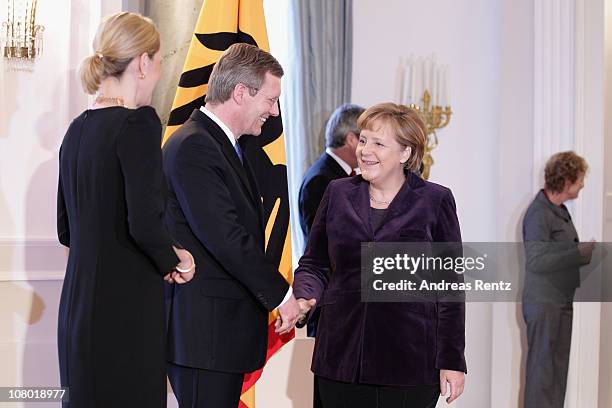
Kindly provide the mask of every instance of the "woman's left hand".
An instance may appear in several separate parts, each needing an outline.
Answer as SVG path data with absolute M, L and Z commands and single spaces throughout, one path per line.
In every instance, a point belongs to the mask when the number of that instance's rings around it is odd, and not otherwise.
M 440 372 L 440 392 L 442 396 L 446 396 L 447 392 L 447 386 L 450 387 L 450 396 L 446 398 L 446 402 L 449 404 L 455 400 L 463 393 L 464 387 L 465 376 L 464 372 L 458 371 L 449 370 L 442 369 Z

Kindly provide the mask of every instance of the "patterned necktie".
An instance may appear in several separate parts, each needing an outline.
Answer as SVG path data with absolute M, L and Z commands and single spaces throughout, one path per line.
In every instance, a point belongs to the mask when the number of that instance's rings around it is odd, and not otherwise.
M 236 142 L 234 146 L 234 148 L 238 156 L 238 157 L 243 165 L 244 165 L 243 157 L 243 153 L 241 148 L 238 142 Z

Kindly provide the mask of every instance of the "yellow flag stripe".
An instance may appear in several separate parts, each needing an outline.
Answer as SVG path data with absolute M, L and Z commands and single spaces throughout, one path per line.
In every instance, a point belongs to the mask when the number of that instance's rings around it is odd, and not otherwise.
M 270 51 L 266 28 L 264 11 L 261 0 L 242 0 L 240 3 L 239 26 L 241 31 L 249 34 L 254 38 L 257 43 L 258 47 L 269 52 Z
M 239 0 L 225 0 L 221 1 L 213 0 L 204 0 L 202 7 L 194 32 L 200 34 L 200 33 L 237 32 L 238 22 L 238 16 L 240 5 L 243 2 Z
M 181 88 L 181 93 L 177 92 L 174 102 L 174 106 L 173 109 L 187 104 L 200 97 L 207 92 L 208 84 L 204 84 L 198 87 L 186 88 Z
M 263 149 L 266 153 L 274 165 L 286 165 L 285 150 L 284 134 L 283 134 L 271 143 L 263 147 Z

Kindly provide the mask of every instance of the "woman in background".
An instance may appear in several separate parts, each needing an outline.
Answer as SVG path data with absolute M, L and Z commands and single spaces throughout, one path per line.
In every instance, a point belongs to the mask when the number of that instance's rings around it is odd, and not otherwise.
M 150 19 L 131 13 L 118 13 L 103 19 L 93 43 L 95 53 L 83 61 L 80 73 L 84 90 L 90 94 L 98 93 L 93 106 L 74 119 L 65 135 L 60 151 L 60 172 L 58 194 L 58 235 L 61 243 L 70 248 L 67 268 L 61 296 L 58 326 L 58 344 L 61 384 L 69 389 L 69 401 L 64 407 L 116 407 L 166 407 L 166 375 L 163 280 L 185 283 L 193 277 L 195 265 L 189 252 L 175 248 L 163 224 L 164 201 L 160 143 L 161 125 L 154 109 L 149 106 L 153 90 L 160 76 L 160 36 Z
M 528 352 L 525 389 L 525 408 L 550 408 L 563 407 L 565 395 L 570 352 L 573 315 L 573 301 L 575 290 L 580 284 L 580 267 L 589 263 L 594 246 L 594 242 L 580 243 L 570 214 L 564 203 L 577 198 L 584 185 L 584 179 L 588 166 L 584 159 L 571 151 L 556 153 L 545 164 L 545 187 L 540 190 L 528 208 L 523 221 L 523 235 L 526 259 L 526 271 L 523 295 L 523 314 L 527 327 Z
M 317 377 L 323 407 L 382 408 L 433 408 L 441 394 L 445 396 L 450 386 L 449 404 L 462 394 L 466 367 L 464 356 L 464 302 L 404 302 L 376 303 L 362 302 L 361 283 L 361 242 L 461 242 L 461 237 L 453 195 L 448 188 L 423 180 L 413 172 L 420 168 L 426 142 L 425 128 L 416 111 L 393 103 L 383 103 L 367 109 L 358 119 L 360 133 L 356 153 L 361 175 L 332 181 L 325 193 L 311 229 L 306 250 L 296 271 L 293 289 L 303 314 L 308 313 L 315 304 L 321 311 L 311 368 Z

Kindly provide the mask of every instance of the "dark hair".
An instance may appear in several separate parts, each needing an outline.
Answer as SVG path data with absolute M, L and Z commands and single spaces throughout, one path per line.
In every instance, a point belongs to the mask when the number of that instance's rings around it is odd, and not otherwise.
M 254 96 L 261 87 L 264 81 L 266 73 L 268 73 L 279 78 L 283 76 L 284 72 L 279 62 L 269 53 L 255 46 L 244 43 L 238 43 L 230 46 L 222 55 L 218 62 L 216 63 L 210 76 L 205 102 L 212 104 L 219 104 L 229 100 L 234 89 L 240 83 L 249 88 L 250 94 Z
M 359 134 L 359 128 L 357 125 L 357 119 L 365 110 L 363 107 L 352 104 L 343 104 L 334 110 L 327 122 L 325 132 L 326 146 L 330 148 L 337 148 L 342 147 L 345 143 L 347 134 L 351 132 L 358 136 Z
M 579 176 L 585 174 L 588 169 L 588 165 L 584 158 L 583 158 L 572 151 L 563 152 L 557 153 L 550 157 L 545 166 L 545 189 L 554 192 L 558 193 L 562 192 L 565 187 L 566 182 L 575 183 Z

